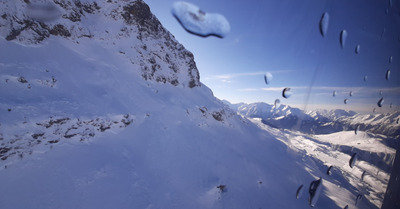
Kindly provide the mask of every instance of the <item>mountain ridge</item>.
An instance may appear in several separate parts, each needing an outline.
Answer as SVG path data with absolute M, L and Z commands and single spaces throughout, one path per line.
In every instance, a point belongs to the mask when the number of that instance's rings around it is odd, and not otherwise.
M 281 105 L 277 107 L 263 102 L 247 104 L 233 105 L 225 101 L 226 104 L 239 113 L 247 117 L 254 118 L 262 118 L 264 123 L 276 128 L 292 129 L 301 131 L 306 133 L 317 134 L 325 134 L 349 130 L 355 130 L 357 126 L 361 130 L 377 134 L 382 134 L 398 138 L 400 134 L 400 130 L 398 128 L 398 120 L 400 117 L 400 111 L 378 114 L 362 114 L 352 111 L 348 111 L 339 109 L 331 110 L 303 111 L 298 108 L 294 108 L 287 105 Z

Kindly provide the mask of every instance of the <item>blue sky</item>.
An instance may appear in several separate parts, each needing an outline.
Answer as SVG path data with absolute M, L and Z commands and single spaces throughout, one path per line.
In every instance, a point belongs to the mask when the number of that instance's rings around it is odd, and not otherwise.
M 188 1 L 208 13 L 218 13 L 224 15 L 230 23 L 231 31 L 224 39 L 211 36 L 204 38 L 186 32 L 171 13 L 173 0 L 145 0 L 164 26 L 189 50 L 194 54 L 202 82 L 212 89 L 216 97 L 235 103 L 242 102 L 266 102 L 272 104 L 277 97 L 281 103 L 308 109 L 319 108 L 337 108 L 367 112 L 371 112 L 376 107 L 377 112 L 400 110 L 400 1 L 393 0 L 390 7 L 390 0 L 356 0 L 352 1 L 342 0 L 331 1 L 315 0 L 267 0 L 233 1 L 229 0 L 211 1 L 213 0 Z M 328 12 L 330 19 L 327 34 L 324 38 L 319 31 L 319 23 L 323 12 Z M 345 47 L 342 49 L 339 42 L 339 35 L 342 30 L 346 30 L 348 34 Z M 282 98 L 281 93 L 284 87 L 290 87 L 294 94 L 288 99 Z M 273 78 L 271 85 L 265 85 L 263 75 L 267 72 L 272 72 Z M 385 100 L 383 108 L 378 108 L 376 104 L 383 95 Z M 385 80 L 386 69 L 391 69 L 390 81 Z M 355 46 L 360 44 L 360 54 L 355 54 Z M 332 97 L 333 89 L 337 91 L 337 97 Z M 342 101 L 346 98 L 350 98 L 347 105 Z M 363 81 L 364 75 L 368 75 L 368 81 Z M 392 63 L 389 63 L 389 56 L 393 56 Z M 349 96 L 349 91 L 353 91 L 353 97 Z M 393 103 L 393 109 L 389 108 L 389 103 Z

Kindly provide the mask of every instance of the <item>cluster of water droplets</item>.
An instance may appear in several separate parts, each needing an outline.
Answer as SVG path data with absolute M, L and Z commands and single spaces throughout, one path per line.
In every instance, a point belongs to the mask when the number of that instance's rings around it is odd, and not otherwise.
M 318 191 L 321 187 L 322 178 L 311 182 L 309 188 L 309 202 L 310 206 L 314 207 L 318 199 L 319 193 Z M 328 32 L 330 16 L 327 12 L 323 13 L 319 22 L 319 30 L 322 36 L 322 37 L 326 37 Z M 348 37 L 348 31 L 344 29 L 340 31 L 339 38 L 339 42 L 342 49 L 346 48 L 346 40 Z M 357 163 L 359 156 L 355 151 L 351 156 L 347 165 L 351 168 L 355 168 L 354 167 Z M 379 108 L 383 107 L 384 99 L 382 90 L 380 92 L 380 96 L 376 103 Z M 282 92 L 282 97 L 286 98 L 290 97 L 290 88 L 285 88 Z M 296 198 L 299 199 L 304 189 L 303 185 L 300 185 L 296 192 Z M 389 67 L 384 75 L 380 79 L 386 79 L 386 81 L 389 81 L 391 72 Z M 344 104 L 349 104 L 349 97 L 354 97 L 354 92 L 349 90 L 348 97 L 343 100 Z M 356 55 L 360 54 L 361 45 L 356 43 L 354 51 Z M 363 195 L 358 193 L 355 200 L 356 207 L 362 199 Z M 325 174 L 329 176 L 333 174 L 332 173 L 334 166 L 329 166 Z M 360 130 L 360 125 L 356 125 L 354 129 L 355 135 L 358 135 Z M 361 181 L 363 181 L 367 171 L 363 171 L 361 177 Z M 368 80 L 368 76 L 364 74 L 363 81 L 366 83 Z M 388 60 L 390 65 L 393 61 L 393 56 L 390 56 Z M 337 96 L 337 91 L 333 90 L 332 94 L 333 98 Z M 386 30 L 384 27 L 382 34 L 383 36 Z M 376 108 L 374 107 L 372 112 L 376 112 Z M 349 208 L 349 205 L 344 206 L 345 209 Z M 389 107 L 392 108 L 393 104 L 390 103 Z M 399 119 L 397 119 L 396 123 L 399 123 Z M 400 35 L 399 40 L 400 42 Z

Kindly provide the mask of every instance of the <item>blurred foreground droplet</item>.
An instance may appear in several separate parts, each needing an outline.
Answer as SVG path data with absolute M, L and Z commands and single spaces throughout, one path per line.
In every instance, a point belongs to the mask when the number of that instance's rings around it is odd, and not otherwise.
M 377 103 L 378 107 L 382 107 L 384 100 L 383 96 Z
M 61 12 L 59 11 L 55 5 L 49 2 L 32 2 L 28 4 L 27 11 L 27 15 L 34 20 L 46 22 L 44 21 L 52 21 L 57 19 L 61 16 Z
M 360 49 L 360 45 L 357 45 L 355 49 L 355 53 L 358 54 L 359 54 Z
M 363 180 L 365 176 L 366 172 L 367 171 L 363 171 L 362 175 L 361 176 L 361 180 Z
M 331 170 L 333 167 L 334 166 L 330 166 L 327 170 L 327 175 L 331 175 Z
M 349 166 L 352 168 L 353 168 L 357 160 L 357 155 L 358 154 L 354 153 L 351 158 L 349 162 Z
M 386 77 L 385 75 L 386 80 L 389 80 L 390 76 L 390 70 L 389 68 L 386 72 Z
M 360 194 L 358 194 L 356 198 L 355 204 L 357 207 L 358 202 L 362 199 L 362 195 Z
M 333 91 L 333 97 L 337 96 L 336 95 L 336 91 Z
M 366 82 L 368 78 L 366 74 L 364 77 L 364 82 Z
M 271 73 L 269 72 L 267 72 L 264 76 L 265 83 L 268 85 L 269 84 L 270 84 L 273 77 Z
M 282 92 L 282 96 L 287 99 L 288 98 L 292 95 L 291 88 L 284 88 Z
M 296 192 L 296 199 L 298 199 L 302 196 L 303 192 L 303 185 L 300 185 Z
M 327 32 L 329 24 L 329 14 L 326 12 L 322 15 L 319 26 L 321 35 L 324 36 L 328 33 Z
M 322 180 L 321 178 L 318 180 L 312 181 L 309 188 L 309 205 L 312 207 L 314 207 L 317 202 L 319 197 L 322 190 Z
M 276 99 L 274 103 L 274 107 L 277 108 L 278 108 L 280 104 L 280 100 L 278 99 Z
M 342 30 L 340 34 L 340 43 L 342 48 L 346 47 L 345 46 L 345 44 L 347 37 L 347 31 L 346 30 Z
M 222 38 L 226 36 L 230 31 L 230 25 L 226 18 L 222 15 L 218 14 L 207 13 L 202 11 L 196 5 L 186 2 L 180 1 L 173 4 L 172 13 L 182 26 L 190 33 L 204 37 L 212 35 Z
M 348 103 L 348 99 L 346 99 L 348 98 L 344 99 L 344 104 L 347 104 Z

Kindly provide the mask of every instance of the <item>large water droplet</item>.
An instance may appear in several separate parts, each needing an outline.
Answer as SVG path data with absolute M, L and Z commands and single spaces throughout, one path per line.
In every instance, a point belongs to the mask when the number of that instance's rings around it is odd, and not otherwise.
M 273 77 L 271 73 L 269 72 L 267 72 L 264 76 L 264 80 L 267 85 L 270 84 Z
M 360 45 L 357 45 L 355 48 L 355 53 L 358 54 L 359 54 L 360 49 Z
M 346 99 L 348 98 L 344 99 L 344 104 L 347 104 L 348 103 L 348 99 Z
M 337 96 L 336 95 L 336 91 L 333 91 L 333 97 Z
M 277 108 L 278 108 L 280 104 L 280 100 L 278 99 L 277 98 L 274 102 L 274 107 Z
M 331 175 L 331 170 L 333 167 L 334 166 L 330 166 L 327 170 L 327 175 Z
M 355 128 L 355 135 L 357 135 L 359 130 L 359 126 L 358 124 Z
M 319 26 L 321 35 L 324 36 L 328 33 L 327 32 L 329 24 L 329 14 L 326 12 L 322 15 Z
M 218 14 L 207 13 L 203 11 L 197 6 L 193 4 L 181 1 L 173 3 L 172 13 L 182 26 L 190 33 L 204 37 L 212 35 L 222 38 L 226 36 L 230 31 L 230 25 L 226 18 L 222 15 Z
M 345 44 L 347 37 L 347 31 L 346 30 L 342 30 L 340 34 L 340 43 L 342 48 L 346 47 L 345 46 Z
M 288 98 L 292 95 L 292 93 L 291 88 L 284 88 L 282 92 L 282 96 L 287 99 Z
M 386 77 L 385 75 L 386 80 L 389 80 L 390 78 L 390 70 L 389 68 L 386 72 Z
M 319 197 L 322 190 L 322 180 L 321 178 L 318 180 L 312 181 L 309 188 L 309 205 L 312 207 L 314 207 L 317 202 Z
M 377 103 L 378 107 L 382 107 L 384 100 L 383 96 Z
M 302 196 L 303 192 L 303 185 L 300 185 L 296 192 L 296 199 L 298 199 Z
M 358 154 L 354 153 L 351 158 L 349 162 L 349 166 L 352 168 L 353 168 L 357 160 L 357 155 Z
M 392 63 L 393 57 L 394 56 L 390 56 L 389 59 L 389 63 Z
M 353 92 L 351 90 L 349 93 L 350 98 L 351 97 L 353 96 Z

